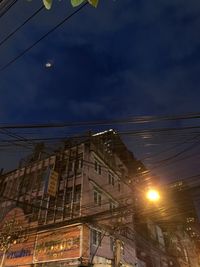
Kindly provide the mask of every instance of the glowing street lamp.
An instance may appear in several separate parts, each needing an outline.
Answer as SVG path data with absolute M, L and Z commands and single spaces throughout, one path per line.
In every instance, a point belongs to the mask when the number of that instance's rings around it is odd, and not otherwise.
M 160 195 L 158 191 L 154 189 L 151 189 L 147 192 L 146 197 L 147 199 L 152 202 L 156 202 L 160 200 Z

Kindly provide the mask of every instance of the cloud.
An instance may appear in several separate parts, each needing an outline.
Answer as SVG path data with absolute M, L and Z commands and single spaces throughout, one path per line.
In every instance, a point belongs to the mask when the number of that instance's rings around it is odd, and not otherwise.
M 125 0 L 123 1 L 102 1 L 98 9 L 88 7 L 61 27 L 46 39 L 41 42 L 33 49 L 10 67 L 1 76 L 0 86 L 2 93 L 0 101 L 2 109 L 2 120 L 40 120 L 64 118 L 64 114 L 73 120 L 94 116 L 116 116 L 124 116 L 132 114 L 140 114 L 176 112 L 179 110 L 190 109 L 196 110 L 198 108 L 197 101 L 199 94 L 197 90 L 200 82 L 198 73 L 199 63 L 199 20 L 200 4 L 193 0 L 189 2 L 185 1 L 139 1 Z M 52 12 L 44 11 L 37 16 L 10 41 L 8 46 L 4 46 L 2 51 L 1 64 L 6 62 L 36 40 L 62 18 L 73 10 L 69 5 L 63 1 L 56 4 Z M 30 15 L 35 6 L 34 2 L 26 4 L 19 2 L 9 15 L 4 18 L 4 34 L 14 26 L 16 21 L 12 14 L 26 14 L 21 10 L 28 11 Z M 44 68 L 44 63 L 51 58 L 54 62 L 53 68 L 49 70 Z M 76 102 L 84 113 L 76 112 Z
M 101 117 L 103 113 L 104 117 L 107 112 L 106 107 L 99 103 L 95 102 L 86 102 L 84 101 L 82 102 L 74 100 L 72 100 L 67 104 L 68 106 L 68 110 L 73 114 L 78 117 L 86 118 L 90 117 L 91 118 L 98 116 Z
M 19 122 L 79 121 L 84 120 L 99 120 L 117 118 L 125 118 L 137 115 L 169 114 L 198 111 L 200 94 L 199 90 L 200 82 L 199 70 L 200 58 L 200 43 L 199 39 L 200 25 L 200 2 L 195 0 L 186 1 L 182 0 L 170 0 L 138 1 L 128 0 L 108 1 L 101 0 L 99 8 L 95 10 L 89 6 L 60 27 L 12 65 L 7 70 L 0 74 L 0 122 Z M 55 1 L 54 8 L 49 12 L 44 10 L 33 19 L 0 49 L 0 67 L 6 63 L 38 39 L 67 15 L 74 10 L 70 6 L 69 1 Z M 24 2 L 19 0 L 14 8 L 10 9 L 6 16 L 0 19 L 2 28 L 0 38 L 3 38 L 41 5 L 41 1 Z M 53 60 L 54 66 L 47 70 L 44 66 L 47 60 Z

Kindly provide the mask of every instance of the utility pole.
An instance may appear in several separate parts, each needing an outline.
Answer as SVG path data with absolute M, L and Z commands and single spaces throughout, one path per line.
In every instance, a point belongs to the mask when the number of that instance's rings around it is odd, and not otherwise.
M 114 261 L 114 266 L 116 267 L 120 267 L 121 255 L 121 240 L 117 239 L 115 241 L 115 246 Z

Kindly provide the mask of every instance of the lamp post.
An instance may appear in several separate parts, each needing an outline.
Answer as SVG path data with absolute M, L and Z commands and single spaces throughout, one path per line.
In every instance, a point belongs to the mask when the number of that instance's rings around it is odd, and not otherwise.
M 148 265 L 148 261 L 149 261 L 153 264 L 153 257 L 151 254 L 150 249 L 151 245 L 151 241 L 149 241 L 148 237 L 143 237 L 143 232 L 144 230 L 143 225 L 147 225 L 146 226 L 148 230 L 149 220 L 150 219 L 159 214 L 161 204 L 163 197 L 159 191 L 155 188 L 150 186 L 145 188 L 135 189 L 136 201 L 134 205 L 135 212 L 133 218 L 133 226 L 135 230 L 135 240 L 136 246 L 138 249 L 137 253 L 136 251 L 137 260 L 140 259 L 143 261 Z M 141 254 L 142 253 L 146 254 L 146 256 L 147 257 L 143 256 L 140 258 Z M 149 252 L 147 247 L 145 246 L 149 246 Z
M 4 252 L 1 260 L 0 267 L 3 267 L 6 255 L 11 245 L 23 242 L 27 239 L 27 233 L 26 233 L 24 228 L 19 224 L 19 222 L 14 219 L 12 219 L 10 220 L 5 222 L 0 233 L 0 251 Z

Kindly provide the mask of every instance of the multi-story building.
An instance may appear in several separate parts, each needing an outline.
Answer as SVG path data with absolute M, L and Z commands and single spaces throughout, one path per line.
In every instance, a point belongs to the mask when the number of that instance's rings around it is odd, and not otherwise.
M 198 238 L 199 234 L 199 224 L 197 220 L 197 215 L 191 194 L 190 193 L 190 187 L 182 181 L 178 181 L 170 184 L 162 188 L 161 193 L 162 197 L 159 203 L 147 203 L 140 200 L 140 207 L 137 208 L 134 221 L 136 233 L 136 249 L 139 266 L 152 267 L 163 267 L 167 266 L 180 267 L 196 267 L 200 266 L 199 256 L 199 242 Z
M 82 140 L 67 140 L 64 148 L 52 155 L 41 157 L 42 153 L 36 153 L 37 156 L 24 166 L 1 176 L 1 193 L 0 214 L 2 228 L 0 238 L 4 235 L 3 225 L 14 217 L 17 226 L 21 225 L 23 229 L 30 229 L 22 243 L 20 236 L 21 231 L 17 231 L 19 236 L 6 252 L 6 257 L 2 260 L 4 266 L 88 266 L 133 266 L 137 263 L 132 218 L 132 205 L 134 198 L 129 184 L 131 176 L 140 164 L 126 148 L 119 137 L 113 130 L 92 135 Z M 15 224 L 11 224 L 14 229 Z
M 76 138 L 67 140 L 63 148 L 51 155 L 43 153 L 43 146 L 38 146 L 32 157 L 17 169 L 1 175 L 0 180 L 0 248 L 1 252 L 0 257 L 1 267 L 34 267 L 64 267 L 69 266 L 122 267 L 178 267 L 182 266 L 197 267 L 197 265 L 177 265 L 183 259 L 188 263 L 192 263 L 189 253 L 182 258 L 170 252 L 169 239 L 169 232 L 158 219 L 160 213 L 148 208 L 143 197 L 143 190 L 146 186 L 151 184 L 151 179 L 143 174 L 147 171 L 142 163 L 135 158 L 128 150 L 116 132 L 110 130 L 101 133 L 91 134 L 80 139 Z M 172 235 L 180 240 L 180 232 L 175 229 Z M 191 245 L 189 238 L 188 245 Z
M 173 256 L 178 266 L 189 266 L 187 267 L 193 266 L 195 267 L 200 265 L 199 256 L 200 233 L 199 222 L 192 192 L 193 190 L 186 181 L 179 180 L 168 185 L 167 192 L 167 201 L 166 208 L 169 210 L 165 212 L 165 216 L 167 216 L 170 223 L 168 226 L 166 223 L 166 234 L 167 246 L 170 252 Z

